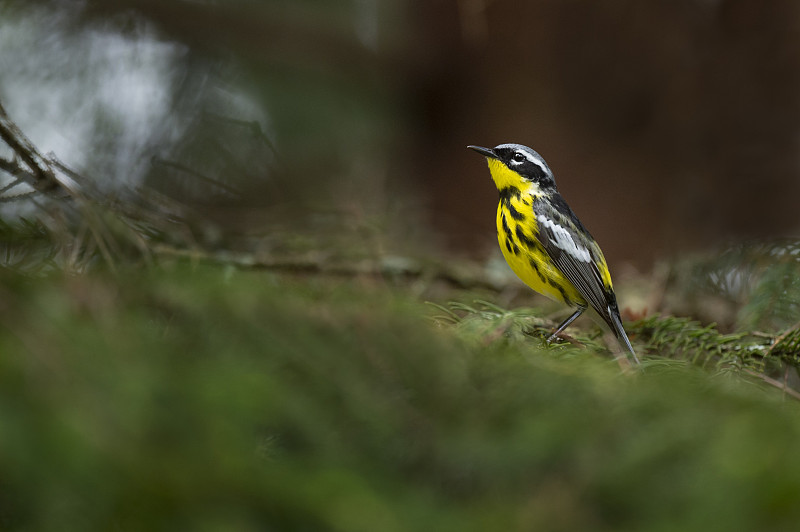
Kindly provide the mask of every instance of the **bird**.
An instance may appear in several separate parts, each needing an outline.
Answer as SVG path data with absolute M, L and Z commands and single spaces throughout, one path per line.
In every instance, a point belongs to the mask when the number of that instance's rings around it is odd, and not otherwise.
M 607 263 L 599 246 L 557 190 L 553 172 L 540 154 L 528 147 L 520 144 L 506 143 L 490 148 L 473 145 L 467 147 L 486 157 L 492 179 L 499 193 L 496 221 L 498 241 L 505 259 L 517 276 L 534 291 L 574 308 L 574 312 L 559 325 L 547 339 L 550 344 L 570 324 L 590 308 L 611 331 L 622 348 L 626 350 L 638 365 L 639 360 L 622 325 L 617 301 Z

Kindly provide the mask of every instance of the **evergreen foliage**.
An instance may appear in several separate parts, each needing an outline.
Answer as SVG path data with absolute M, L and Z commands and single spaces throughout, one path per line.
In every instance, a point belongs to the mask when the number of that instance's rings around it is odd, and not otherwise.
M 678 362 L 650 363 L 641 374 L 621 374 L 613 361 L 586 348 L 543 347 L 531 337 L 541 322 L 491 305 L 458 306 L 458 327 L 431 327 L 420 304 L 378 283 L 289 276 L 167 263 L 157 268 L 73 276 L 53 274 L 35 280 L 7 270 L 0 277 L 0 413 L 0 522 L 5 530 L 179 529 L 278 530 L 789 530 L 800 518 L 800 458 L 795 449 L 800 433 L 798 402 L 780 402 L 779 392 L 741 380 L 723 379 Z M 665 345 L 652 323 L 633 327 L 639 346 L 647 329 Z
M 542 342 L 555 321 L 533 309 L 508 310 L 490 301 L 436 305 L 436 328 L 420 317 L 428 313 L 404 285 L 409 270 L 340 270 L 277 268 L 271 272 L 239 269 L 248 263 L 214 255 L 215 266 L 197 265 L 213 256 L 187 249 L 185 236 L 172 241 L 190 257 L 189 263 L 165 258 L 159 246 L 176 238 L 156 211 L 77 197 L 63 206 L 65 225 L 26 221 L 3 225 L 8 262 L 0 276 L 0 527 L 10 530 L 175 529 L 386 530 L 786 530 L 799 520 L 800 460 L 795 450 L 800 431 L 796 374 L 800 329 L 721 332 L 714 326 L 672 316 L 648 317 L 627 327 L 644 364 L 641 372 L 621 373 L 595 329 L 570 329 L 573 343 L 547 346 Z M 766 267 L 756 275 L 743 304 L 786 296 L 787 280 Z M 763 312 L 791 308 L 784 302 L 772 302 Z
M 56 259 L 59 254 L 59 248 L 54 243 L 52 237 L 46 227 L 39 220 L 22 217 L 10 222 L 0 218 L 0 265 L 5 268 L 30 274 L 36 274 L 54 270 L 56 266 Z
M 674 279 L 668 288 L 682 304 L 690 303 L 689 310 L 701 307 L 705 299 L 719 300 L 729 308 L 732 317 L 730 326 L 738 330 L 749 330 L 780 331 L 797 323 L 800 312 L 800 240 L 778 240 L 763 242 L 753 242 L 731 246 L 719 253 L 712 254 L 690 261 L 675 269 Z

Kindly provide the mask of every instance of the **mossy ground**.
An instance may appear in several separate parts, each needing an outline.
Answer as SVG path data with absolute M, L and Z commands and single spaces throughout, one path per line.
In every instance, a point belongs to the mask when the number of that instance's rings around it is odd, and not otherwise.
M 430 319 L 436 312 L 399 285 L 374 279 L 297 276 L 177 262 L 145 269 L 72 275 L 55 273 L 34 277 L 4 270 L 0 279 L 0 525 L 7 530 L 325 530 L 349 531 L 460 530 L 792 530 L 800 520 L 800 408 L 776 389 L 728 372 L 713 372 L 646 352 L 643 372 L 625 373 L 600 348 L 550 347 L 512 326 L 497 327 L 497 315 L 469 313 L 454 326 Z

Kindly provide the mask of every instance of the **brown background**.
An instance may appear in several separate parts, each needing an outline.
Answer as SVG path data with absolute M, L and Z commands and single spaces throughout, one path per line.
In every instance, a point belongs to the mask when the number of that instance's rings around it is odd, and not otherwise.
M 310 92 L 294 108 L 267 96 L 279 134 L 274 144 L 296 167 L 311 154 L 321 160 L 320 171 L 296 170 L 303 175 L 324 174 L 336 158 L 342 168 L 358 168 L 365 151 L 378 153 L 369 162 L 389 183 L 370 192 L 386 197 L 355 198 L 354 203 L 393 203 L 392 183 L 415 189 L 423 219 L 450 251 L 482 257 L 494 246 L 493 211 L 496 198 L 484 164 L 464 146 L 520 142 L 538 150 L 554 170 L 561 191 L 601 244 L 611 262 L 628 260 L 645 267 L 657 258 L 738 239 L 796 235 L 800 225 L 796 207 L 800 192 L 800 2 L 793 0 L 620 0 L 599 2 L 592 0 L 416 0 L 376 2 L 380 29 L 374 46 L 364 46 L 349 23 L 361 2 L 228 2 L 219 5 L 146 0 L 89 2 L 88 19 L 101 20 L 132 11 L 154 22 L 165 37 L 185 43 L 196 53 L 227 53 L 245 65 L 254 80 L 279 81 L 288 74 L 295 77 L 284 93 L 297 94 L 306 75 Z M 361 127 L 360 112 L 389 132 L 381 136 Z M 326 101 L 326 82 L 343 94 L 344 105 Z M 357 106 L 365 100 L 372 106 L 367 112 Z M 377 147 L 366 144 L 378 136 Z

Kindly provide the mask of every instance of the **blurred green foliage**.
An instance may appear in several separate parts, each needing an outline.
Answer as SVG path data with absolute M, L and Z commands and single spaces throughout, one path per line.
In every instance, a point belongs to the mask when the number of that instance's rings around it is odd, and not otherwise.
M 730 330 L 759 330 L 767 332 L 781 331 L 797 324 L 800 311 L 800 241 L 796 239 L 775 239 L 735 244 L 701 256 L 686 259 L 672 267 L 671 279 L 668 283 L 665 306 L 671 312 L 683 315 L 691 315 L 706 321 L 715 321 Z
M 642 374 L 622 375 L 610 359 L 576 348 L 543 349 L 528 336 L 463 333 L 462 328 L 434 327 L 420 316 L 431 313 L 397 289 L 369 279 L 335 280 L 175 264 L 139 271 L 29 277 L 4 269 L 0 276 L 0 523 L 7 530 L 449 530 L 790 530 L 800 518 L 800 456 L 795 451 L 800 432 L 798 404 L 781 402 L 779 393 L 744 380 L 719 378 L 677 361 L 651 362 Z

